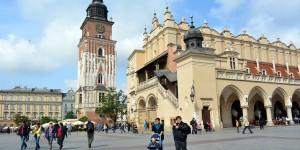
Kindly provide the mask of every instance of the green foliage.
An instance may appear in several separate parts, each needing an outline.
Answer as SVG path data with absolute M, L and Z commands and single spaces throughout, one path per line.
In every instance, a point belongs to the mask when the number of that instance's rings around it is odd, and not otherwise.
M 26 123 L 26 124 L 30 125 L 31 123 L 31 121 L 28 117 L 19 115 L 20 114 L 16 114 L 15 116 L 14 114 L 14 121 L 18 126 L 21 125 L 21 124 L 24 120 Z
M 41 120 L 40 124 L 41 122 L 41 125 L 47 123 L 48 123 L 52 120 L 47 116 L 42 116 Z
M 65 114 L 65 119 L 76 119 L 76 117 L 73 111 L 68 111 L 70 112 L 67 112 L 66 116 Z
M 79 118 L 79 121 L 84 122 L 88 121 L 88 117 L 86 116 L 81 116 L 83 117 Z
M 118 114 L 120 114 L 122 117 L 127 111 L 126 100 L 127 98 L 123 91 L 121 90 L 118 92 L 113 91 L 115 90 L 110 89 L 107 95 L 105 95 L 101 106 L 97 108 L 96 109 L 96 113 L 100 115 L 102 117 L 107 117 L 111 118 L 114 122 L 116 122 L 118 118 Z
M 49 120 L 51 121 L 50 122 L 56 123 L 57 121 L 58 123 L 58 120 L 54 118 Z

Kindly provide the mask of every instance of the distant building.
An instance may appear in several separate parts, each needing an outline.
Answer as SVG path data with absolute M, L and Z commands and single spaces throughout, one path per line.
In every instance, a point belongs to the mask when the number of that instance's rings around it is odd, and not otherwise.
M 75 94 L 74 90 L 70 89 L 72 90 L 70 90 L 66 93 L 63 94 L 62 107 L 62 112 L 61 110 L 62 117 L 61 115 L 62 120 L 65 120 L 65 117 L 67 113 L 71 111 L 74 112 L 75 118 L 76 116 L 75 101 Z
M 0 126 L 8 126 L 12 127 L 16 126 L 13 120 L 15 114 L 19 114 L 27 117 L 34 121 L 38 121 L 43 116 L 48 116 L 54 119 L 61 120 L 62 93 L 60 89 L 35 88 L 20 87 L 16 87 L 8 90 L 0 90 Z

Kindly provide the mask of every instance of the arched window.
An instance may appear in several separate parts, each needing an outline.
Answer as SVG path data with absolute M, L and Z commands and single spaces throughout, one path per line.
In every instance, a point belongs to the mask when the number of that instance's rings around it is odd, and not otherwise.
M 103 82 L 103 78 L 102 74 L 99 74 L 98 77 L 98 84 L 102 84 Z
M 104 56 L 102 48 L 99 48 L 98 52 L 98 56 Z

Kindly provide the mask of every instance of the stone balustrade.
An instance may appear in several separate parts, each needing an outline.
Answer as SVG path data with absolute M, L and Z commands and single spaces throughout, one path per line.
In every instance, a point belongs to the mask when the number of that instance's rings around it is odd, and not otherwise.
M 288 78 L 279 77 L 269 76 L 259 75 L 247 74 L 243 72 L 239 71 L 229 70 L 231 71 L 225 70 L 217 70 L 216 78 L 219 79 L 239 80 L 249 81 L 260 82 L 276 83 L 283 84 L 293 84 L 300 85 L 300 79 Z

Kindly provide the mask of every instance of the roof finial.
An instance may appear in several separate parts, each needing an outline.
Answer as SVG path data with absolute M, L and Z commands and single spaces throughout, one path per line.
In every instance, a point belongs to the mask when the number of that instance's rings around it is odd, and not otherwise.
M 242 32 L 244 33 L 242 34 L 247 34 L 247 30 L 245 29 L 244 28 Z
M 204 22 L 204 27 L 208 27 L 208 23 L 205 19 Z
M 145 24 L 144 30 L 144 34 L 147 34 L 147 28 Z
M 280 41 L 280 39 L 281 38 L 277 37 L 277 41 Z
M 156 10 L 154 8 L 154 17 L 156 17 Z
M 168 7 L 169 9 L 168 4 L 168 3 L 166 3 L 166 12 L 168 12 Z
M 110 19 L 111 23 L 113 21 L 113 17 L 111 17 Z
M 224 28 L 224 31 L 228 31 L 228 27 L 227 24 Z
M 189 17 L 191 18 L 191 27 L 189 28 L 194 29 L 195 28 L 193 20 L 193 16 Z

